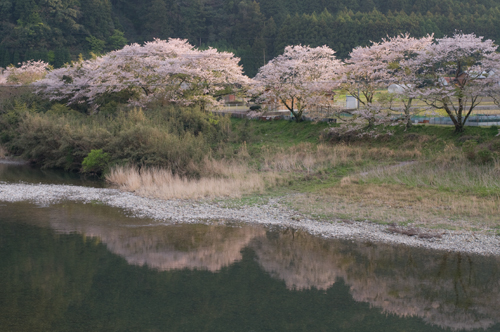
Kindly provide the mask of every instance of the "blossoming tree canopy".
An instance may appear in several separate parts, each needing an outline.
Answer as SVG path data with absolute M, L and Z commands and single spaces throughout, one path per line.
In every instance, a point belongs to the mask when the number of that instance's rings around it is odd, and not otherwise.
M 421 99 L 428 105 L 436 109 L 444 109 L 455 125 L 455 131 L 460 132 L 464 130 L 464 125 L 472 111 L 491 90 L 492 86 L 498 86 L 498 76 L 493 73 L 500 73 L 500 56 L 497 52 L 497 47 L 492 40 L 486 40 L 473 34 L 456 33 L 453 37 L 446 37 L 439 39 L 433 44 L 418 52 L 418 56 L 413 59 L 406 61 L 405 65 L 413 69 L 412 71 L 418 73 L 418 83 L 408 92 L 408 96 Z
M 418 112 L 419 110 L 412 109 L 412 104 L 413 98 L 406 95 L 407 90 L 411 90 L 411 88 L 415 86 L 417 73 L 410 67 L 405 65 L 406 61 L 413 59 L 417 56 L 420 51 L 424 50 L 433 43 L 433 35 L 428 35 L 421 38 L 410 37 L 408 33 L 394 37 L 390 37 L 381 41 L 380 46 L 386 50 L 382 60 L 386 65 L 386 71 L 390 74 L 390 79 L 386 82 L 385 86 L 392 84 L 396 83 L 396 90 L 392 85 L 394 94 L 403 105 L 404 116 L 402 119 L 405 123 L 407 127 L 411 126 L 411 119 L 412 113 Z
M 313 48 L 306 46 L 286 46 L 283 54 L 278 56 L 262 67 L 254 79 L 255 83 L 254 92 L 260 93 L 259 99 L 263 102 L 272 104 L 281 103 L 294 115 L 296 121 L 300 121 L 304 110 L 322 105 L 328 104 L 332 101 L 333 90 L 337 85 L 336 79 L 340 70 L 341 62 L 335 58 L 334 51 L 326 46 Z
M 360 46 L 355 48 L 351 52 L 344 68 L 344 74 L 342 88 L 358 100 L 358 103 L 365 106 L 372 104 L 374 95 L 376 90 L 393 77 L 388 73 L 387 50 L 381 43 L 372 42 L 372 45 L 364 47 Z
M 373 42 L 370 46 L 354 48 L 350 55 L 344 70 L 344 80 L 343 87 L 363 105 L 367 105 L 372 103 L 376 89 L 383 87 L 387 87 L 391 82 L 399 82 L 399 78 L 394 75 L 395 69 L 399 67 L 398 63 L 407 58 L 412 54 L 423 49 L 432 42 L 432 36 L 428 36 L 421 38 L 414 38 L 406 34 L 393 37 L 389 37 L 379 42 Z
M 38 91 L 47 95 L 53 100 L 67 100 L 69 104 L 86 102 L 95 107 L 99 104 L 99 98 L 106 94 L 124 91 L 130 92 L 130 104 L 141 106 L 153 101 L 160 101 L 164 103 L 176 103 L 184 105 L 199 104 L 205 107 L 218 105 L 214 96 L 220 91 L 231 85 L 248 85 L 250 81 L 243 73 L 242 68 L 238 63 L 240 59 L 228 52 L 219 52 L 215 49 L 197 50 L 185 40 L 179 39 L 171 39 L 167 41 L 156 39 L 143 45 L 133 44 L 94 59 L 72 64 L 66 67 L 52 71 L 44 80 L 37 83 Z
M 360 106 L 359 110 L 350 111 L 355 116 L 350 120 L 357 123 L 352 127 L 358 130 L 365 126 L 367 121 L 369 127 L 379 123 L 392 122 L 392 118 L 387 110 L 388 107 L 382 103 L 374 103 L 375 92 L 379 89 L 384 89 L 392 83 L 406 84 L 405 75 L 408 75 L 407 68 L 401 67 L 400 63 L 404 60 L 412 57 L 419 51 L 423 49 L 432 42 L 433 36 L 428 36 L 421 38 L 410 37 L 408 34 L 385 38 L 380 42 L 372 42 L 371 45 L 364 47 L 356 47 L 351 53 L 344 70 L 342 88 L 348 93 L 357 99 Z
M 31 61 L 23 62 L 20 67 L 9 66 L 4 74 L 6 78 L 6 82 L 13 84 L 26 85 L 42 79 L 46 76 L 51 67 L 49 64 L 40 60 L 41 61 Z

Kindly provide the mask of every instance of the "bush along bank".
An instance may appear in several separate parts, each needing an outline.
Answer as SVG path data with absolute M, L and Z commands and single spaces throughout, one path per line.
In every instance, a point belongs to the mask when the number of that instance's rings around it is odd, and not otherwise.
M 68 109 L 62 105 L 56 104 L 46 112 L 38 112 L 21 104 L 0 116 L 1 144 L 10 152 L 44 168 L 58 168 L 70 171 L 78 171 L 102 174 L 109 166 L 117 164 L 131 164 L 146 167 L 166 167 L 177 174 L 195 174 L 199 163 L 217 146 L 228 139 L 230 128 L 230 122 L 228 118 L 201 111 L 197 108 L 181 108 L 169 107 L 146 111 L 135 109 L 124 111 L 118 111 L 114 114 L 88 116 Z

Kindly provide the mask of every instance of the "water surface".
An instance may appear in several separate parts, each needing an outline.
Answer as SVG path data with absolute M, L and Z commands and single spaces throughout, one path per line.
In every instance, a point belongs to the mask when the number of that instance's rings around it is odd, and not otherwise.
M 27 164 L 17 163 L 10 161 L 0 159 L 0 181 L 14 183 L 22 181 L 27 183 L 58 184 L 99 187 L 105 187 L 105 182 L 104 181 L 95 177 L 81 175 L 77 173 L 67 172 L 60 170 L 41 169 Z

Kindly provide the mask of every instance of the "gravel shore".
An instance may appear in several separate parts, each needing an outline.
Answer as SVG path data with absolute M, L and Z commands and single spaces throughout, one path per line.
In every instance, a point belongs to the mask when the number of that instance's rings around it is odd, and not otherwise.
M 46 206 L 67 200 L 85 203 L 98 201 L 110 206 L 123 209 L 132 216 L 155 219 L 159 222 L 172 223 L 208 223 L 212 220 L 224 220 L 302 229 L 314 235 L 329 238 L 347 239 L 397 244 L 441 250 L 488 255 L 500 255 L 500 236 L 487 235 L 466 231 L 428 231 L 412 236 L 400 234 L 404 229 L 391 226 L 381 225 L 368 222 L 355 222 L 336 220 L 329 222 L 321 222 L 307 218 L 280 204 L 280 198 L 270 199 L 267 204 L 256 206 L 244 206 L 237 208 L 225 208 L 222 204 L 182 200 L 172 200 L 166 201 L 140 197 L 132 193 L 125 192 L 115 189 L 108 189 L 63 185 L 26 184 L 22 183 L 13 184 L 0 182 L 0 201 L 7 202 L 28 201 L 39 205 Z

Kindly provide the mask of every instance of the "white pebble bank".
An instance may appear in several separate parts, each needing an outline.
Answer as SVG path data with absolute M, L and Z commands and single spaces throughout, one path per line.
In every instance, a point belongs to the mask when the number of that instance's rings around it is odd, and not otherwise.
M 66 200 L 87 203 L 95 201 L 101 202 L 109 206 L 124 209 L 134 216 L 154 219 L 161 223 L 204 223 L 211 219 L 219 219 L 237 221 L 256 224 L 282 226 L 305 230 L 311 234 L 328 238 L 347 239 L 408 245 L 415 247 L 489 255 L 500 255 L 500 236 L 488 235 L 465 231 L 443 231 L 441 238 L 424 239 L 418 237 L 391 233 L 387 231 L 388 226 L 365 222 L 344 223 L 333 219 L 331 223 L 309 219 L 278 203 L 280 198 L 270 200 L 267 204 L 256 206 L 244 206 L 240 208 L 227 208 L 215 203 L 181 200 L 163 200 L 140 197 L 134 194 L 114 189 L 93 188 L 76 186 L 60 185 L 26 184 L 22 183 L 14 184 L 0 182 L 0 201 L 9 202 L 29 201 L 36 204 L 47 205 L 58 203 Z

